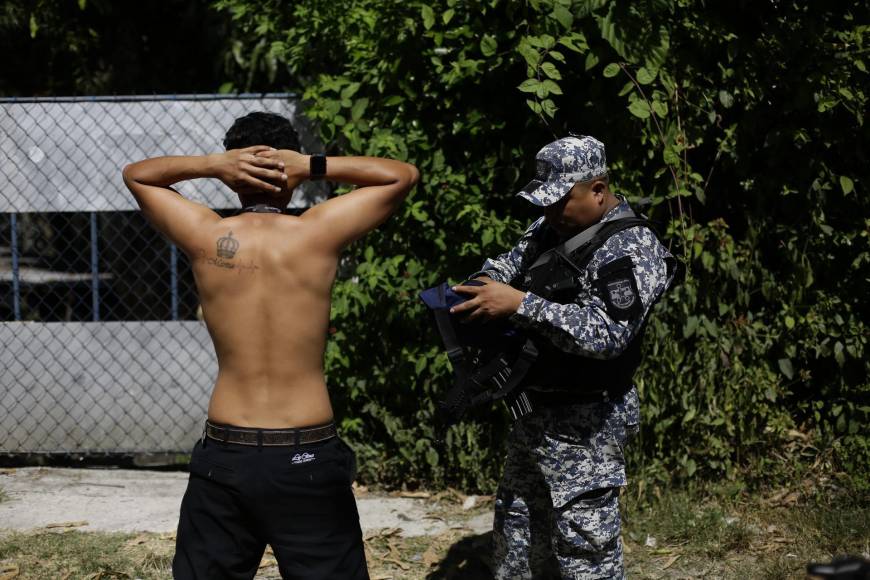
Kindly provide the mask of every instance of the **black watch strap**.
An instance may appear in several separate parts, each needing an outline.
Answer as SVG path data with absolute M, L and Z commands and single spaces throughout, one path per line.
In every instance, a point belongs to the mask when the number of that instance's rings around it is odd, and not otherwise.
M 310 179 L 314 180 L 323 178 L 326 174 L 327 170 L 327 165 L 326 156 L 323 154 L 312 154 L 310 157 Z

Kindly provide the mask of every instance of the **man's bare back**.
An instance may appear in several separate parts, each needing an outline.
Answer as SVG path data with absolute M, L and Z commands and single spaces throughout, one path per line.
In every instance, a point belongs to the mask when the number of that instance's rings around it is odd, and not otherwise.
M 327 179 L 363 186 L 353 192 L 328 200 L 297 217 L 282 214 L 245 212 L 223 219 L 209 209 L 184 199 L 168 187 L 179 180 L 211 176 L 222 180 L 248 198 L 266 202 L 278 196 L 285 206 L 294 187 L 309 176 L 309 158 L 293 151 L 256 147 L 203 157 L 166 157 L 146 160 L 126 167 L 124 177 L 147 219 L 190 257 L 205 320 L 215 347 L 220 369 L 207 413 L 212 422 L 245 427 L 269 428 L 300 427 L 328 423 L 333 417 L 323 372 L 323 359 L 330 309 L 330 294 L 341 249 L 385 220 L 418 179 L 414 166 L 392 160 L 358 157 L 329 157 Z
M 322 370 L 330 307 L 330 292 L 336 269 L 337 257 L 317 246 L 315 226 L 295 216 L 263 213 L 243 213 L 222 220 L 201 232 L 200 245 L 192 251 L 193 270 L 205 320 L 214 344 L 219 363 L 219 371 L 208 412 L 209 419 L 218 423 L 267 428 L 324 424 L 332 420 L 332 411 Z

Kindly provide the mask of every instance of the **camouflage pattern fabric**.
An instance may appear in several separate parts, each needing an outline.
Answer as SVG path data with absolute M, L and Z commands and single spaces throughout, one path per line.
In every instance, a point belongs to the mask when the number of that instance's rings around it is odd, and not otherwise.
M 639 408 L 636 389 L 632 388 L 619 400 L 539 408 L 516 423 L 508 441 L 508 455 L 497 498 L 494 531 L 496 577 L 500 579 L 543 578 L 624 578 L 618 499 L 618 489 L 626 484 L 623 447 L 639 427 Z M 565 304 L 552 302 L 528 291 L 511 321 L 548 339 L 565 352 L 608 360 L 619 356 L 638 335 L 654 303 L 673 281 L 666 262 L 673 258 L 649 229 L 638 225 L 614 234 L 594 253 L 579 281 L 579 289 L 574 300 Z M 514 248 L 494 259 L 487 260 L 478 275 L 486 275 L 499 282 L 510 283 L 523 274 L 540 253 L 541 228 L 546 227 L 542 217 L 531 225 Z M 609 286 L 600 280 L 619 263 L 627 264 L 628 285 Z M 620 316 L 612 307 L 627 297 L 640 302 L 632 304 L 632 316 Z M 603 222 L 629 206 L 623 197 L 618 205 L 603 216 Z
M 494 527 L 494 553 L 495 577 L 500 580 L 561 578 L 583 580 L 624 578 L 619 507 L 619 488 L 626 484 L 623 450 L 625 445 L 638 431 L 639 408 L 636 388 L 632 388 L 618 401 L 572 405 L 540 409 L 516 422 L 508 441 L 508 455 L 496 501 Z
M 528 292 L 511 320 L 518 327 L 531 329 L 550 340 L 561 350 L 594 358 L 612 358 L 621 354 L 637 334 L 655 302 L 672 282 L 673 274 L 668 272 L 666 261 L 671 255 L 648 228 L 637 226 L 612 235 L 593 255 L 579 281 L 580 289 L 574 301 L 568 304 L 555 303 Z M 608 297 L 597 282 L 599 270 L 622 258 L 631 258 L 637 291 L 642 305 L 641 315 L 623 320 L 614 319 L 607 306 Z M 536 232 L 545 225 L 541 217 L 528 228 L 516 246 L 507 253 L 486 261 L 481 271 L 471 276 L 486 275 L 496 281 L 510 283 L 524 271 L 538 255 L 540 249 L 535 246 Z M 601 221 L 606 221 L 629 205 L 622 197 L 619 204 L 604 215 Z
M 538 206 L 547 206 L 556 202 L 567 194 L 575 183 L 588 181 L 594 178 L 604 176 L 607 172 L 605 150 L 603 143 L 590 136 L 573 136 L 560 139 L 544 146 L 536 155 L 536 176 L 517 195 Z

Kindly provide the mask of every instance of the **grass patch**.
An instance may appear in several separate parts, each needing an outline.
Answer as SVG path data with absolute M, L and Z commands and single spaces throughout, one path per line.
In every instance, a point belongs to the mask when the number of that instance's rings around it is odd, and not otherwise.
M 827 562 L 837 555 L 847 554 L 867 556 L 870 533 L 870 504 L 864 494 L 834 487 L 791 490 L 776 490 L 752 494 L 732 484 L 707 487 L 703 489 L 674 491 L 644 502 L 628 494 L 624 514 L 626 521 L 624 536 L 629 554 L 626 559 L 631 575 L 642 578 L 692 577 L 719 578 L 755 578 L 773 580 L 803 577 L 808 562 Z
M 731 553 L 745 551 L 753 541 L 754 531 L 745 519 L 739 506 L 726 495 L 721 494 L 707 498 L 696 492 L 678 491 L 658 498 L 650 504 L 644 505 L 636 501 L 632 502 L 629 496 L 624 503 L 624 515 L 628 539 L 645 546 L 654 548 L 667 545 L 684 547 L 685 551 L 709 558 L 720 559 Z
M 105 580 L 117 578 L 139 578 L 146 580 L 169 578 L 171 575 L 162 554 L 155 557 L 153 551 L 148 546 L 131 544 L 133 536 L 126 534 L 92 533 L 76 531 L 54 532 L 44 531 L 29 534 L 16 533 L 0 538 L 0 566 L 13 567 L 19 572 L 15 579 L 39 579 L 52 578 L 65 579 L 82 578 Z
M 750 493 L 738 485 L 730 484 L 687 490 L 638 494 L 638 488 L 629 488 L 623 496 L 624 504 L 626 560 L 629 577 L 645 579 L 681 578 L 782 580 L 803 577 L 807 562 L 828 561 L 837 554 L 866 555 L 870 541 L 870 502 L 864 494 L 841 489 L 775 490 Z M 18 570 L 17 579 L 41 579 L 46 578 L 104 580 L 116 578 L 169 579 L 174 542 L 173 534 L 114 534 L 72 531 L 40 531 L 32 533 L 0 536 L 0 577 L 5 569 Z M 438 536 L 404 538 L 394 529 L 370 532 L 366 538 L 366 552 L 371 578 L 381 580 L 435 580 L 457 578 L 473 580 L 490 578 L 491 533 L 476 536 L 463 529 L 451 529 Z M 274 556 L 267 550 L 256 578 L 263 580 L 280 578 Z M 443 510 L 456 508 L 442 497 Z M 480 509 L 493 509 L 488 503 Z
M 8 500 L 8 496 L 4 489 L 0 486 L 0 503 L 1 503 Z

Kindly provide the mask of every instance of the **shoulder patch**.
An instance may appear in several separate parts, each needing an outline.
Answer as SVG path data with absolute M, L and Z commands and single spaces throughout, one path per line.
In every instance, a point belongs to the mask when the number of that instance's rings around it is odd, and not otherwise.
M 633 270 L 633 263 L 630 257 L 626 256 L 602 266 L 598 271 L 598 278 L 595 283 L 598 291 L 606 306 L 609 315 L 615 320 L 630 320 L 642 315 L 643 307 L 637 287 L 637 283 Z

